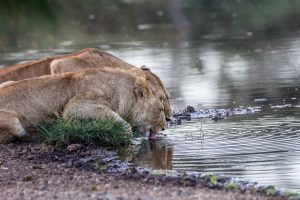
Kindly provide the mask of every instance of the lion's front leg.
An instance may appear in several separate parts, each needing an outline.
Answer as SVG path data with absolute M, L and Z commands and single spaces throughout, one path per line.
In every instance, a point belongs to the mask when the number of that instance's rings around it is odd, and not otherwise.
M 27 136 L 27 134 L 25 130 L 22 126 L 19 120 L 17 113 L 12 111 L 8 111 L 0 109 L 0 143 L 8 143 L 12 141 L 17 138 L 21 138 Z
M 132 134 L 132 129 L 131 125 L 124 120 L 124 119 L 119 116 L 119 114 L 111 110 L 111 109 L 104 105 L 92 100 L 79 100 L 73 99 L 69 102 L 68 102 L 64 109 L 63 114 L 63 118 L 68 120 L 71 119 L 71 120 L 76 118 L 78 119 L 82 118 L 84 119 L 88 118 L 101 119 L 112 119 L 123 124 L 125 128 L 125 133 L 128 134 Z

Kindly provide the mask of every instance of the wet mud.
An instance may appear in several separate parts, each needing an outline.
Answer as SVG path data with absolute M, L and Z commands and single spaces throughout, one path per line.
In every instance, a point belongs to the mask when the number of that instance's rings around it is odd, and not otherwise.
M 16 142 L 12 144 L 0 145 L 0 163 L 2 174 L 0 177 L 0 187 L 9 187 L 14 184 L 19 179 L 24 182 L 30 182 L 38 179 L 39 173 L 35 173 L 35 175 L 28 175 L 28 172 L 23 174 L 21 169 L 14 174 L 19 174 L 19 177 L 12 177 L 8 175 L 11 173 L 4 174 L 4 172 L 10 172 L 14 167 L 11 160 L 30 163 L 31 170 L 35 171 L 40 170 L 45 170 L 63 175 L 67 175 L 71 169 L 78 169 L 86 173 L 93 173 L 99 176 L 104 176 L 113 177 L 119 180 L 128 181 L 133 181 L 137 183 L 141 182 L 144 184 L 155 185 L 161 187 L 167 185 L 180 188 L 183 187 L 204 188 L 232 193 L 233 191 L 237 195 L 247 195 L 244 197 L 255 197 L 258 199 L 287 199 L 288 197 L 283 193 L 276 190 L 272 187 L 256 187 L 256 183 L 239 181 L 232 178 L 212 175 L 206 175 L 194 172 L 181 172 L 170 170 L 153 170 L 136 166 L 131 163 L 120 161 L 118 155 L 114 150 L 102 148 L 92 145 L 82 146 L 76 150 L 65 147 L 59 148 L 55 148 L 52 146 L 45 146 L 35 143 Z M 59 166 L 65 169 L 58 172 L 54 169 L 50 167 L 55 163 Z

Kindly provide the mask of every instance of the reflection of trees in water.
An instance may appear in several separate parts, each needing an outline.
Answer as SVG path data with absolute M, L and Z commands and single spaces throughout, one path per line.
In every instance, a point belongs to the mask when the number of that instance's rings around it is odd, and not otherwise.
M 220 74 L 219 79 L 215 81 L 222 87 L 223 86 L 227 87 L 230 95 L 231 95 L 231 102 L 238 101 L 243 104 L 252 103 L 255 98 L 267 98 L 269 103 L 282 104 L 284 99 L 288 104 L 288 102 L 296 104 L 299 100 L 300 96 L 298 91 L 300 82 L 299 57 L 299 47 L 297 44 L 300 38 L 294 37 L 283 38 L 285 37 L 273 39 L 263 40 L 254 38 L 250 40 L 236 40 L 225 43 L 215 48 L 213 51 L 222 53 L 222 64 L 218 73 Z M 290 100 L 295 97 L 297 100 Z
M 153 169 L 164 169 L 171 170 L 173 167 L 172 163 L 173 159 L 173 153 L 174 149 L 172 145 L 167 145 L 166 141 L 160 140 L 156 140 L 158 141 L 154 141 L 148 142 L 150 141 L 144 141 L 142 142 L 140 150 L 136 157 L 135 156 L 133 162 L 139 165 L 145 166 L 149 167 Z
M 238 40 L 222 46 L 218 51 L 225 52 L 224 55 L 223 65 L 221 69 L 219 84 L 227 83 L 231 96 L 231 102 L 235 101 L 243 103 L 252 103 L 255 98 L 267 98 L 269 103 L 281 104 L 284 99 L 287 103 L 289 102 L 296 103 L 300 97 L 297 88 L 300 83 L 298 78 L 300 74 L 297 64 L 299 56 L 299 48 L 292 45 L 299 40 L 296 38 L 292 38 L 289 43 L 285 39 L 267 40 Z M 291 101 L 291 99 L 296 97 L 298 99 Z M 283 45 L 285 48 L 281 49 Z
M 211 42 L 195 43 L 191 42 L 185 47 L 181 45 L 173 46 L 168 50 L 170 59 L 167 67 L 161 75 L 162 79 L 166 82 L 168 87 L 172 93 L 173 98 L 180 98 L 179 102 L 175 99 L 176 106 L 182 106 L 201 104 L 212 106 L 229 106 L 236 107 L 241 105 L 246 106 L 254 104 L 254 99 L 261 98 L 268 98 L 267 104 L 272 103 L 278 104 L 285 103 L 291 103 L 295 104 L 299 103 L 300 96 L 299 89 L 300 82 L 299 53 L 298 38 L 284 38 L 273 40 L 264 40 L 252 38 L 251 40 L 245 39 L 229 41 L 219 43 Z M 161 63 L 158 59 L 157 63 Z

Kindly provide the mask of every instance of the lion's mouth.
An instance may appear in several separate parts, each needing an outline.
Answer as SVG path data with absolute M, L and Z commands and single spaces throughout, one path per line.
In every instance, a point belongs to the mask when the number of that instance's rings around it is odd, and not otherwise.
M 157 138 L 156 134 L 158 133 L 155 132 L 151 129 L 150 128 L 150 133 L 148 139 L 151 140 L 156 140 Z

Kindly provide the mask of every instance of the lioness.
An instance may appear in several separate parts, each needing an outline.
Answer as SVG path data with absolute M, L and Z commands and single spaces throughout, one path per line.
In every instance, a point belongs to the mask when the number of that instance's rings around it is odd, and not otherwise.
M 14 82 L 0 88 L 0 143 L 6 143 L 11 141 L 16 138 L 21 138 L 32 135 L 32 127 L 43 121 L 52 117 L 56 113 L 62 113 L 63 119 L 82 118 L 95 118 L 99 119 L 106 118 L 112 118 L 125 124 L 127 134 L 131 132 L 131 126 L 144 127 L 151 127 L 151 132 L 154 133 L 163 129 L 165 124 L 165 117 L 161 101 L 154 97 L 145 80 L 127 71 L 107 68 L 99 69 L 87 69 L 77 73 L 69 73 L 54 75 L 43 76 L 36 78 L 32 78 Z M 129 118 L 131 125 L 124 120 Z
M 121 68 L 128 69 L 135 67 L 110 54 L 99 49 L 90 48 L 86 48 L 79 51 L 70 54 L 58 55 L 44 58 L 37 60 L 30 61 L 18 64 L 0 69 L 0 83 L 10 81 L 14 81 L 46 75 L 50 75 L 50 66 L 51 62 L 57 59 L 66 58 L 72 56 L 78 55 L 83 53 L 90 52 L 92 53 L 95 52 L 102 58 L 102 62 L 98 63 L 105 67 L 120 66 Z
M 33 77 L 37 77 L 42 75 L 55 74 L 66 72 L 75 72 L 81 69 L 86 68 L 93 68 L 110 67 L 115 69 L 119 69 L 130 70 L 140 76 L 145 77 L 150 88 L 156 97 L 160 98 L 164 105 L 164 109 L 167 120 L 172 117 L 171 107 L 169 102 L 170 96 L 158 76 L 151 72 L 150 69 L 144 66 L 138 68 L 125 62 L 110 54 L 99 49 L 91 48 L 87 48 L 72 54 L 61 55 L 30 62 L 19 64 L 2 69 L 0 69 L 0 84 L 4 82 L 9 81 L 21 80 L 27 78 Z
M 112 68 L 130 70 L 135 73 L 139 76 L 146 78 L 148 84 L 155 96 L 159 98 L 163 102 L 164 106 L 165 114 L 168 119 L 172 117 L 171 109 L 169 101 L 170 96 L 159 77 L 153 73 L 152 73 L 150 69 L 145 66 L 138 68 L 123 61 L 119 60 L 115 60 L 115 57 L 102 51 L 103 50 L 89 48 L 91 49 L 82 50 L 81 53 L 72 55 L 62 58 L 53 60 L 50 65 L 51 74 L 55 74 L 67 72 L 76 72 L 82 69 L 87 68 L 99 68 L 104 67 L 107 65 Z

